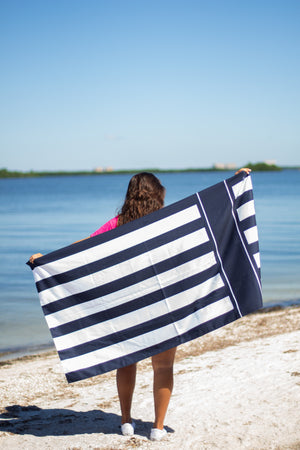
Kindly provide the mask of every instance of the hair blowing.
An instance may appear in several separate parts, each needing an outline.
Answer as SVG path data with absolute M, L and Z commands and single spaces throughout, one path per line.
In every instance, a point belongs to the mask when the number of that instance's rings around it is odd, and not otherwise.
M 145 172 L 136 174 L 132 177 L 129 183 L 124 203 L 119 213 L 118 226 L 122 225 L 150 213 L 160 209 L 164 206 L 165 189 L 162 185 L 157 177 L 151 173 Z

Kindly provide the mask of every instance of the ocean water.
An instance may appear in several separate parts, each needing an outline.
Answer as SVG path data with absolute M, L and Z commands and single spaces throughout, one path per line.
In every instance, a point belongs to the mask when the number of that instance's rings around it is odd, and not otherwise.
M 0 266 L 0 353 L 22 351 L 40 348 L 50 345 L 52 340 L 41 310 L 31 271 L 25 264 L 31 254 L 38 252 L 45 254 L 89 235 L 105 222 L 116 214 L 123 202 L 130 175 L 102 175 L 97 176 L 32 178 L 24 179 L 0 179 L 0 249 L 1 253 Z M 265 306 L 276 304 L 286 305 L 300 302 L 300 170 L 285 170 L 281 172 L 252 173 L 261 255 L 263 298 Z M 172 203 L 233 175 L 227 172 L 200 172 L 198 173 L 163 173 L 158 176 L 167 189 L 166 204 Z

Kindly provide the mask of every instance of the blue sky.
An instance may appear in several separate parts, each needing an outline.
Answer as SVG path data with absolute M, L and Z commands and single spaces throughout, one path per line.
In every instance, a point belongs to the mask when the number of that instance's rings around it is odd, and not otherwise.
M 21 0 L 0 0 L 1 97 L 0 102 L 0 167 L 22 170 L 91 170 L 98 166 L 111 166 L 116 169 L 209 167 L 217 161 L 234 162 L 239 165 L 274 158 L 278 164 L 300 165 L 300 88 L 300 2 L 288 0 L 257 1 L 145 0 Z

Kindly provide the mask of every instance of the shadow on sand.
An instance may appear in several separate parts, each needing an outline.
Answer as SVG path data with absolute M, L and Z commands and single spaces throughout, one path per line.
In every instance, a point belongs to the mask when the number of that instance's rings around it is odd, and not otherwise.
M 83 411 L 76 411 L 68 409 L 42 409 L 34 405 L 28 406 L 12 405 L 5 408 L 0 415 L 0 431 L 9 432 L 15 434 L 24 435 L 28 434 L 41 437 L 44 436 L 55 436 L 100 433 L 107 434 L 121 434 L 120 426 L 121 420 L 120 415 L 105 412 L 101 410 Z M 146 422 L 134 418 L 136 425 L 135 434 L 148 437 L 152 424 L 151 422 Z M 172 428 L 166 427 L 168 432 L 175 432 Z

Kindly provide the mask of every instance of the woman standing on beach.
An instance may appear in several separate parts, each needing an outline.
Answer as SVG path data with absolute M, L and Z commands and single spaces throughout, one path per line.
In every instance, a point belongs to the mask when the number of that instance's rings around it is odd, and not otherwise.
M 155 175 L 147 172 L 143 172 L 137 174 L 132 177 L 129 183 L 124 203 L 120 211 L 119 215 L 107 222 L 89 237 L 92 237 L 115 228 L 139 218 L 145 215 L 160 209 L 164 206 L 165 189 Z M 154 376 L 153 387 L 155 418 L 153 426 L 150 435 L 150 439 L 158 441 L 162 439 L 168 434 L 164 426 L 164 421 L 170 400 L 173 387 L 173 367 L 176 350 L 176 347 L 155 355 L 151 357 Z M 117 386 L 122 416 L 121 423 L 122 434 L 128 436 L 133 435 L 135 426 L 131 416 L 131 408 L 136 376 L 136 363 L 117 370 Z M 31 256 L 30 261 L 32 264 L 35 258 L 43 256 L 39 253 Z M 246 168 L 242 168 L 236 172 L 245 171 L 248 175 L 251 170 Z
M 145 172 L 134 175 L 131 179 L 129 183 L 124 203 L 118 216 L 109 221 L 91 235 L 91 237 L 127 223 L 164 207 L 165 189 L 161 184 L 158 178 L 149 172 Z M 173 388 L 173 367 L 176 348 L 174 348 L 152 356 L 152 365 L 154 374 L 153 389 L 155 413 L 155 419 L 150 436 L 150 440 L 160 440 L 168 433 L 164 428 L 164 421 Z M 133 435 L 135 425 L 131 417 L 131 408 L 136 376 L 136 363 L 117 370 L 117 385 L 122 417 L 122 423 L 121 428 L 123 435 Z
M 119 215 L 107 222 L 89 237 L 92 237 L 105 232 L 160 209 L 164 206 L 165 189 L 155 175 L 147 172 L 143 172 L 137 174 L 132 177 L 129 183 L 124 203 L 120 211 Z M 172 348 L 159 354 L 152 356 L 152 365 L 154 374 L 153 387 L 155 418 L 153 426 L 150 436 L 150 440 L 160 440 L 166 436 L 167 432 L 164 426 L 164 421 L 169 403 L 173 387 L 173 367 L 176 350 L 176 348 Z M 117 370 L 117 386 L 122 416 L 121 429 L 123 435 L 130 436 L 134 434 L 135 425 L 131 417 L 131 408 L 136 376 L 136 363 Z M 31 256 L 30 261 L 32 264 L 35 259 L 43 255 L 39 253 Z

